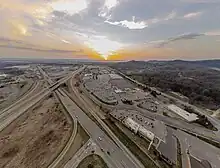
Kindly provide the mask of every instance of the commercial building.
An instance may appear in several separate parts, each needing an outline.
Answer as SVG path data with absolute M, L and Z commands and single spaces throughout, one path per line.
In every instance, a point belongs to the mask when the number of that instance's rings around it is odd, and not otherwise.
M 124 120 L 124 124 L 136 134 L 138 133 L 139 134 L 143 137 L 149 139 L 147 140 L 153 141 L 154 137 L 155 137 L 153 133 L 145 128 L 145 127 L 142 126 L 129 117 Z
M 194 121 L 198 119 L 198 115 L 193 113 L 190 113 L 184 110 L 173 104 L 169 105 L 168 104 L 168 109 L 180 116 L 189 122 L 190 122 Z
M 124 79 L 122 77 L 117 74 L 109 74 L 110 78 L 113 79 Z

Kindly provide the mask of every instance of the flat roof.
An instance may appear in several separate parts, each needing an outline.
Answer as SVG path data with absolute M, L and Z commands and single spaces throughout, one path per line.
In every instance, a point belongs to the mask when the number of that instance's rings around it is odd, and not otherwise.
M 120 75 L 116 74 L 109 74 L 110 78 L 115 79 L 122 79 L 122 77 Z
M 168 104 L 168 109 L 174 112 L 185 119 L 190 122 L 193 121 L 194 121 L 198 119 L 198 115 L 194 114 L 195 113 L 190 113 L 175 105 L 174 104 L 170 104 L 169 106 Z

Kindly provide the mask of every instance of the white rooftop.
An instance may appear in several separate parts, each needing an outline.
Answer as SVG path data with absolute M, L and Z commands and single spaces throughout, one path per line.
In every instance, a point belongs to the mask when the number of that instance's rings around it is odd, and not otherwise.
M 122 77 L 120 75 L 116 74 L 109 74 L 110 78 L 113 79 L 122 79 Z
M 173 104 L 169 105 L 168 104 L 168 109 L 169 109 L 185 119 L 190 122 L 193 121 L 197 120 L 198 119 L 198 115 L 194 114 L 195 113 L 190 113 L 177 106 Z

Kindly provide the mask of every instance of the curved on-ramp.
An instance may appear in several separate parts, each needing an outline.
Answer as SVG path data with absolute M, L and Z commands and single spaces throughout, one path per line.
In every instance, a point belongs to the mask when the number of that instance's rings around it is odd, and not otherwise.
M 77 133 L 77 120 L 74 115 L 70 112 L 63 101 L 60 97 L 61 96 L 59 92 L 56 91 L 57 96 L 62 105 L 68 114 L 70 116 L 73 123 L 74 124 L 72 133 L 67 143 L 63 149 L 56 158 L 48 167 L 49 168 L 56 168 L 59 164 L 60 162 L 64 157 L 70 148 L 74 141 Z M 61 89 L 60 92 L 62 92 Z
M 52 161 L 48 167 L 49 168 L 54 168 L 58 167 L 60 163 L 69 150 L 73 143 L 75 139 L 77 132 L 77 120 L 75 116 L 69 110 L 67 106 L 67 104 L 65 104 L 65 99 L 62 97 L 66 95 L 63 90 L 62 90 L 58 88 L 55 92 L 56 95 L 58 99 L 64 108 L 73 123 L 74 124 L 72 133 L 68 141 L 65 146 L 56 158 Z M 53 82 L 47 74 L 39 67 L 40 71 L 45 78 L 45 79 L 49 85 Z M 74 74 L 73 72 L 71 76 L 74 76 L 77 72 L 76 70 Z

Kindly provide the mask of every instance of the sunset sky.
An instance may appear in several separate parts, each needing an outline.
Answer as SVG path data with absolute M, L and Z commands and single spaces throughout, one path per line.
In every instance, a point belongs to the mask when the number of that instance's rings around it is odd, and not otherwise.
M 220 0 L 0 0 L 0 58 L 62 58 L 93 59 L 120 60 L 127 60 L 174 59 L 209 59 L 220 58 Z

